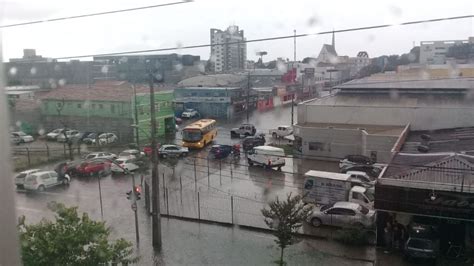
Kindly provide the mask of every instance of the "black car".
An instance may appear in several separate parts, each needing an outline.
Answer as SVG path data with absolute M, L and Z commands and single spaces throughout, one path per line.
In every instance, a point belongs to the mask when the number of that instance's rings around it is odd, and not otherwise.
M 97 140 L 99 135 L 103 133 L 102 132 L 94 133 L 96 132 L 92 132 L 87 135 L 86 135 L 82 138 L 82 142 L 86 144 L 95 144 L 96 140 Z
M 254 136 L 249 136 L 244 139 L 242 143 L 243 149 L 244 151 L 248 151 L 255 147 L 265 145 L 266 141 L 265 140 L 265 135 L 263 134 L 258 134 Z

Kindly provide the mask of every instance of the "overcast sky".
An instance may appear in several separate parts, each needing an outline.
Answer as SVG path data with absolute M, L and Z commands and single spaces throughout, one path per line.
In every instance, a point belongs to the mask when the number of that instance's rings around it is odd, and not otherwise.
M 299 33 L 305 33 L 400 22 L 474 14 L 474 1 L 466 0 L 436 1 L 429 0 L 423 1 L 408 0 L 386 1 L 327 1 L 305 0 L 288 1 L 274 0 L 242 0 L 238 1 L 218 0 L 197 0 L 191 3 L 138 11 L 3 29 L 2 38 L 4 58 L 21 57 L 23 48 L 35 48 L 38 54 L 48 57 L 57 57 L 171 47 L 182 45 L 204 44 L 209 43 L 209 28 L 224 29 L 232 23 L 244 30 L 246 39 L 269 37 L 293 34 L 293 28 Z M 399 54 L 407 52 L 421 41 L 465 39 L 473 35 L 473 18 L 453 21 L 439 22 L 427 24 L 336 34 L 336 49 L 339 55 L 355 56 L 358 51 L 367 51 L 371 57 L 387 54 Z M 40 0 L 0 1 L 0 24 L 4 25 L 8 24 L 96 12 L 173 2 L 164 0 L 155 1 L 149 0 Z M 257 51 L 267 51 L 268 55 L 263 59 L 268 60 L 280 57 L 293 59 L 293 39 L 247 44 L 248 59 L 255 59 Z M 322 44 L 331 42 L 331 35 L 297 38 L 297 60 L 318 54 Z M 200 55 L 202 59 L 209 59 L 210 48 L 179 50 L 175 52 Z

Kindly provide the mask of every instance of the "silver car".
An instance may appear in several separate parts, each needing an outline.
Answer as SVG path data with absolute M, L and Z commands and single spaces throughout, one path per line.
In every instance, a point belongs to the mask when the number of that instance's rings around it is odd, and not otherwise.
M 311 211 L 307 221 L 313 225 L 313 226 L 318 227 L 322 225 L 326 225 L 342 227 L 369 228 L 374 227 L 375 212 L 357 203 L 349 202 L 335 202 L 337 203 L 321 206 L 315 206 L 312 211 Z
M 159 148 L 158 153 L 160 157 L 165 158 L 169 156 L 174 156 L 178 157 L 187 156 L 188 152 L 189 154 L 189 150 L 187 147 L 183 147 L 176 145 L 169 144 L 167 145 L 163 145 Z

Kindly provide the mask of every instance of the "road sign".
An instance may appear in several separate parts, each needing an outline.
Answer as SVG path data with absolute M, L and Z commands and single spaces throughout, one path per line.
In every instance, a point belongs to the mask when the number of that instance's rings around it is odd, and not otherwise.
M 135 202 L 131 204 L 131 208 L 133 211 L 137 211 L 137 205 Z

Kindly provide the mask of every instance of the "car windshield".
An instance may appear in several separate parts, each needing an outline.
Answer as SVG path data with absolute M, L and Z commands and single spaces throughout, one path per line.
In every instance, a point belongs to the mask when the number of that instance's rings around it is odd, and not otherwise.
M 361 205 L 360 205 L 358 209 L 359 209 L 359 211 L 365 215 L 369 213 L 369 209 Z
M 433 249 L 433 243 L 432 241 L 427 239 L 412 238 L 408 241 L 408 245 L 406 246 L 418 249 L 422 249 L 429 250 Z
M 26 177 L 26 174 L 24 173 L 22 173 L 18 175 L 14 178 L 22 178 Z
M 199 130 L 184 130 L 183 133 L 183 140 L 186 141 L 196 142 L 201 140 L 202 136 L 201 131 Z
M 330 204 L 322 206 L 320 210 L 323 211 L 329 210 L 328 209 L 333 207 L 335 205 L 333 204 Z
M 84 158 L 87 159 L 91 159 L 96 157 L 98 155 L 94 154 L 89 154 L 91 155 L 88 155 Z
M 185 112 L 193 112 L 193 109 L 186 109 Z
M 365 194 L 368 199 L 369 199 L 369 201 L 373 202 L 374 200 L 375 199 L 373 194 L 371 193 L 367 193 Z

